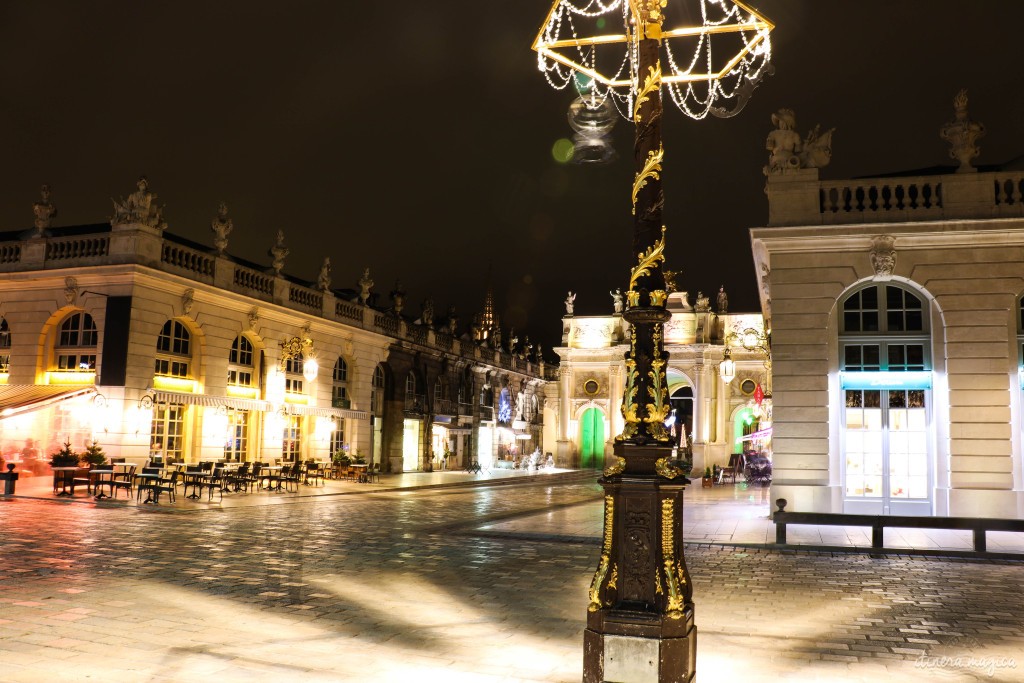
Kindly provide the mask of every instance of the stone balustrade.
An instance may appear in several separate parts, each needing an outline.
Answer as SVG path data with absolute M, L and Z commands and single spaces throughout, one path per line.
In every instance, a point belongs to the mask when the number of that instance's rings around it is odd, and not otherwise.
M 446 330 L 434 331 L 427 326 L 407 324 L 399 317 L 372 309 L 354 301 L 337 300 L 334 294 L 298 284 L 274 273 L 271 269 L 261 270 L 238 263 L 230 257 L 147 226 L 128 224 L 111 227 L 108 223 L 64 229 L 56 228 L 41 236 L 25 234 L 0 244 L 0 272 L 40 269 L 132 264 L 163 269 L 197 282 L 236 292 L 258 300 L 302 310 L 333 321 L 460 355 L 464 352 L 474 356 L 474 347 L 466 348 Z M 494 360 L 509 369 L 529 372 L 529 364 L 504 355 L 494 354 Z
M 828 181 L 818 180 L 818 169 L 802 169 L 798 171 L 769 175 L 766 189 L 769 200 L 769 226 L 776 226 L 890 223 L 975 218 L 1024 217 L 1024 172 L 984 172 Z
M 107 256 L 109 252 L 109 236 L 90 236 L 47 240 L 45 254 L 46 261 L 53 261 Z

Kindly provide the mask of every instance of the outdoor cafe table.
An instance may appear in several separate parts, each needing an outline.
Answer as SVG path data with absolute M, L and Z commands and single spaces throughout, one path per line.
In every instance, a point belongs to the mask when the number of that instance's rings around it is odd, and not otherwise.
M 368 464 L 364 463 L 360 464 L 351 463 L 350 468 L 355 472 L 355 478 L 360 482 L 367 482 L 367 476 Z
M 71 496 L 72 492 L 68 490 L 68 486 L 73 484 L 74 473 L 80 468 L 77 467 L 52 467 L 54 478 L 53 486 L 54 492 L 57 496 Z M 62 487 L 60 492 L 57 491 L 58 484 Z
M 135 475 L 137 480 L 141 480 L 147 484 L 152 484 L 160 481 L 162 474 L 158 473 L 144 473 Z M 145 504 L 157 504 L 159 501 L 159 491 L 154 488 L 149 488 L 147 491 L 147 496 L 142 502 Z
M 281 474 L 282 466 L 278 465 L 264 465 L 261 469 L 261 478 L 265 476 L 268 480 L 268 490 L 277 491 L 283 491 Z
M 96 493 L 95 498 L 98 500 L 111 497 L 111 496 L 103 493 L 101 487 L 105 485 L 108 486 L 112 494 L 114 474 L 113 466 L 100 468 L 90 470 L 89 473 L 90 484 Z
M 185 497 L 189 499 L 198 499 L 202 497 L 200 492 L 203 482 L 211 478 L 209 473 L 202 471 L 187 471 L 181 472 L 181 476 L 183 483 L 183 490 L 187 490 L 191 486 L 193 492 Z

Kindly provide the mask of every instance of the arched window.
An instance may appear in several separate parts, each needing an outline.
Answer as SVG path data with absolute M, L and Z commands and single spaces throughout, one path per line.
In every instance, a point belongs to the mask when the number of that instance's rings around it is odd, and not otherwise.
M 873 282 L 848 295 L 842 302 L 839 340 L 843 415 L 844 493 L 844 511 L 850 513 L 883 514 L 931 514 L 934 468 L 929 443 L 931 344 L 926 304 L 916 292 L 892 282 Z
M 406 377 L 405 394 L 405 408 L 408 410 L 421 410 L 422 406 L 418 392 L 417 382 L 414 372 L 409 372 Z
M 9 327 L 5 318 L 0 318 L 0 373 L 8 373 L 9 369 L 11 340 Z
M 191 335 L 187 327 L 179 321 L 169 319 L 164 325 L 158 337 L 157 346 L 157 356 L 155 362 L 155 374 L 159 376 L 180 377 L 184 378 L 190 376 L 191 346 Z
M 341 357 L 339 357 L 334 367 L 333 373 L 332 406 L 339 408 L 349 408 L 348 382 L 348 369 L 346 361 Z
M 841 349 L 842 369 L 846 371 L 919 371 L 930 369 L 928 334 L 925 312 L 921 299 L 913 293 L 897 285 L 876 283 L 850 294 L 842 304 Z
M 84 371 L 95 370 L 98 335 L 97 329 L 92 317 L 86 312 L 77 312 L 64 319 L 60 326 L 57 342 L 55 346 L 56 368 L 62 371 Z
M 255 368 L 254 359 L 254 349 L 252 343 L 243 335 L 239 335 L 233 342 L 229 355 L 228 385 L 238 387 L 254 387 Z
M 304 360 L 302 353 L 298 353 L 293 357 L 286 359 L 285 364 L 285 392 L 292 394 L 302 394 L 304 390 L 304 380 L 303 376 Z
M 379 364 L 374 370 L 371 388 L 371 395 L 370 399 L 371 407 L 371 412 L 378 417 L 383 416 L 384 397 L 385 387 L 385 375 L 382 367 Z

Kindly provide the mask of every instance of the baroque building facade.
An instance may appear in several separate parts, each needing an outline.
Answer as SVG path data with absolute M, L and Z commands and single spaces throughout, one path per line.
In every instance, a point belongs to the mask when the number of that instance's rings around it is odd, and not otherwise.
M 24 472 L 44 469 L 47 457 L 67 441 L 79 452 L 95 440 L 109 456 L 140 463 L 157 456 L 183 461 L 328 459 L 339 449 L 380 464 L 386 473 L 495 462 L 501 453 L 542 448 L 543 386 L 555 370 L 521 348 L 498 348 L 460 335 L 453 309 L 446 320 L 433 320 L 432 302 L 414 319 L 402 311 L 403 288 L 397 285 L 388 308 L 377 306 L 368 268 L 354 290 L 332 288 L 329 258 L 314 283 L 295 278 L 283 271 L 288 253 L 282 232 L 268 254 L 274 258 L 270 267 L 232 257 L 226 249 L 233 226 L 224 206 L 212 223 L 213 249 L 169 233 L 156 198 L 143 177 L 136 192 L 116 204 L 111 223 L 53 228 L 49 187 L 33 208 L 36 218 L 32 231 L 0 233 L 0 456 Z M 508 416 L 500 415 L 497 402 L 504 397 L 512 406 Z
M 818 169 L 797 163 L 767 170 L 768 226 L 750 231 L 764 317 L 772 331 L 774 406 L 774 476 L 771 498 L 786 498 L 792 510 L 880 514 L 943 515 L 1018 518 L 1024 516 L 1022 452 L 1024 364 L 1024 174 L 1017 168 L 973 167 L 983 127 L 969 119 L 965 91 L 954 101 L 955 117 L 940 130 L 957 165 L 895 176 L 832 181 L 819 180 Z
M 727 296 L 722 288 L 713 307 L 709 299 L 700 292 L 692 305 L 687 292 L 677 291 L 669 294 L 667 306 L 673 317 L 664 326 L 664 346 L 668 354 L 667 377 L 671 405 L 670 428 L 679 458 L 692 458 L 694 472 L 702 472 L 705 467 L 725 467 L 736 460 L 730 456 L 750 449 L 752 434 L 765 436 L 755 446 L 770 453 L 771 414 L 769 358 L 765 352 L 767 335 L 760 314 L 727 313 Z M 611 313 L 601 316 L 575 316 L 574 297 L 567 299 L 560 346 L 554 349 L 560 358 L 558 382 L 545 386 L 553 418 L 545 421 L 545 443 L 556 444 L 556 462 L 561 466 L 600 469 L 611 455 L 614 441 L 625 427 L 621 409 L 625 378 L 625 356 L 628 351 L 629 323 L 622 318 L 622 295 L 612 292 Z M 724 379 L 719 370 L 728 350 L 735 367 L 735 377 Z M 755 401 L 760 392 L 767 392 L 767 400 Z

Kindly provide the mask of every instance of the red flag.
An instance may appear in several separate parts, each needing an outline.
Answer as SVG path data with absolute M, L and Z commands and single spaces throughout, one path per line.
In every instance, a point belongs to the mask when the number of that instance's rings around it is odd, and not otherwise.
M 755 403 L 759 406 L 761 405 L 765 395 L 763 390 L 760 384 L 757 384 L 753 396 Z

